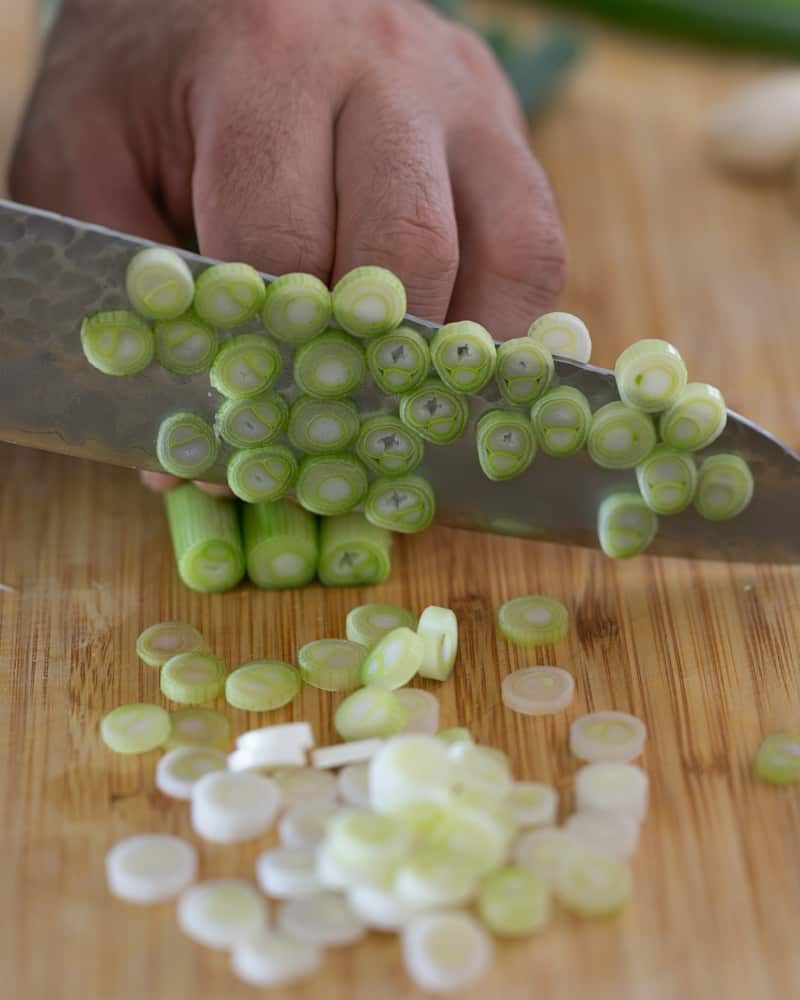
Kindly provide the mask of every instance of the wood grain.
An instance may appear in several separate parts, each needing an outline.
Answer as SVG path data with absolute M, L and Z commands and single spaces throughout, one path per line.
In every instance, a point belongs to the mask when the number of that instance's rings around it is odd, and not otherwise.
M 442 530 L 398 544 L 392 581 L 375 591 L 322 591 L 268 595 L 248 589 L 213 598 L 189 593 L 176 582 L 158 498 L 141 493 L 131 474 L 6 446 L 0 495 L 0 581 L 15 591 L 0 591 L 0 929 L 0 993 L 16 1000 L 117 1000 L 254 996 L 232 978 L 223 957 L 202 951 L 179 935 L 171 906 L 139 909 L 110 900 L 104 885 L 103 852 L 126 833 L 151 829 L 189 834 L 186 808 L 154 792 L 154 755 L 128 759 L 110 754 L 98 740 L 98 721 L 115 704 L 159 699 L 157 671 L 138 663 L 132 651 L 140 629 L 172 616 L 196 623 L 230 665 L 260 654 L 292 659 L 299 644 L 318 636 L 341 634 L 347 608 L 365 599 L 391 600 L 418 609 L 431 602 L 453 606 L 462 622 L 463 647 L 454 679 L 439 688 L 445 725 L 468 724 L 479 739 L 507 749 L 520 776 L 556 782 L 568 806 L 576 763 L 567 750 L 568 721 L 588 709 L 617 708 L 642 715 L 651 731 L 645 761 L 653 782 L 653 806 L 636 863 L 636 903 L 619 919 L 590 925 L 561 916 L 537 939 L 499 947 L 496 969 L 469 997 L 667 1000 L 716 996 L 739 1000 L 799 996 L 800 793 L 762 786 L 751 777 L 751 758 L 764 734 L 800 723 L 800 570 L 643 559 L 616 565 L 596 553 Z M 756 66 L 598 34 L 587 63 L 559 105 L 535 131 L 533 144 L 555 181 L 572 251 L 572 277 L 564 302 L 589 320 L 602 364 L 637 336 L 665 336 L 677 343 L 697 376 L 723 386 L 731 403 L 796 446 L 800 443 L 800 363 L 795 326 L 800 304 L 797 267 L 800 225 L 780 191 L 734 187 L 707 166 L 698 127 L 709 104 Z M 329 957 L 322 972 L 301 987 L 274 996 L 352 1000 L 417 996 L 404 979 L 397 941 L 373 937 L 361 946 Z M 494 629 L 494 609 L 504 598 L 541 591 L 565 600 L 574 623 L 565 642 L 537 655 L 507 646 Z M 548 660 L 570 668 L 577 681 L 577 699 L 565 715 L 543 721 L 515 715 L 501 707 L 500 680 L 512 668 Z M 250 874 L 259 844 L 240 849 L 200 846 L 203 876 Z M 308 689 L 281 718 L 308 718 L 322 740 L 331 739 L 335 697 Z M 236 731 L 258 720 L 236 712 Z

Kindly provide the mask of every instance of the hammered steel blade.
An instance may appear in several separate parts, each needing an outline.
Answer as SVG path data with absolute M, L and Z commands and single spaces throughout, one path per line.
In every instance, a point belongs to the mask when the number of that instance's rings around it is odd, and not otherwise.
M 82 353 L 78 329 L 85 314 L 127 306 L 123 280 L 130 255 L 147 242 L 94 226 L 0 200 L 0 335 L 3 347 L 0 368 L 0 440 L 141 469 L 159 469 L 154 444 L 161 420 L 176 410 L 192 410 L 212 420 L 221 400 L 205 376 L 177 377 L 154 364 L 139 376 L 111 379 L 88 365 Z M 421 470 L 436 490 L 438 519 L 453 526 L 596 547 L 596 509 L 605 495 L 635 486 L 634 472 L 607 471 L 593 464 L 585 453 L 570 459 L 552 459 L 540 454 L 525 475 L 506 483 L 489 482 L 480 471 L 474 447 L 474 423 L 497 399 L 494 388 L 470 400 L 470 426 L 460 441 L 444 446 L 428 445 Z M 661 517 L 659 533 L 650 551 L 657 554 L 748 561 L 800 562 L 800 459 L 777 440 L 742 417 L 731 412 L 726 430 L 712 451 L 734 450 L 750 463 L 756 484 L 754 500 L 745 513 L 728 523 L 708 523 L 691 510 L 674 517 Z M 617 396 L 612 372 L 558 359 L 556 365 L 557 381 L 583 390 L 594 409 Z M 394 411 L 397 403 L 367 383 L 355 397 L 362 412 Z M 288 363 L 279 387 L 290 402 L 296 395 Z M 196 275 L 210 260 L 178 250 Z M 410 316 L 406 321 L 428 338 L 436 327 Z M 206 478 L 223 482 L 226 453 Z

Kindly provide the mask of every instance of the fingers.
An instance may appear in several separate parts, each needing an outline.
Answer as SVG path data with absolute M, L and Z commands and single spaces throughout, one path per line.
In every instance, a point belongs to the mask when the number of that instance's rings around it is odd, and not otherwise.
M 141 470 L 139 475 L 143 485 L 154 492 L 163 493 L 185 481 L 167 474 L 145 470 Z M 204 492 L 212 496 L 225 497 L 233 497 L 232 492 L 223 484 L 196 482 L 195 485 Z

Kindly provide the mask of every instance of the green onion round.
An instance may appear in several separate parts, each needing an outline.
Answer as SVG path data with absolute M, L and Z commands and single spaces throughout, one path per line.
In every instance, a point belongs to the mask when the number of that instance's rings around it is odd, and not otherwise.
M 157 439 L 157 457 L 164 470 L 180 478 L 192 479 L 199 476 L 213 466 L 217 458 L 219 446 L 213 428 L 202 418 L 192 413 L 182 412 L 167 417 L 160 426 Z
M 351 395 L 362 384 L 366 371 L 364 349 L 355 339 L 337 331 L 327 331 L 299 348 L 294 359 L 294 381 L 303 394 L 322 399 L 334 399 Z
M 528 336 L 543 345 L 553 354 L 585 364 L 590 360 L 592 345 L 590 334 L 584 322 L 577 316 L 564 312 L 551 312 L 540 317 L 529 327 Z
M 290 441 L 295 448 L 302 452 L 315 455 L 332 453 L 346 450 L 354 440 L 359 431 L 359 415 L 357 407 L 349 400 L 322 400 L 309 396 L 302 396 L 293 403 L 291 408 L 287 432 Z
M 351 513 L 322 519 L 320 527 L 320 552 L 318 574 L 320 582 L 327 586 L 363 586 L 381 583 L 388 577 L 391 568 L 390 553 L 392 538 L 391 532 L 372 524 L 361 513 Z
M 229 704 L 246 711 L 269 711 L 282 707 L 292 701 L 300 691 L 300 674 L 291 664 L 277 660 L 257 660 L 246 663 L 229 674 L 225 684 L 225 695 Z
M 436 444 L 447 444 L 459 438 L 466 428 L 469 416 L 469 407 L 465 397 L 446 386 L 437 379 L 428 379 L 416 389 L 403 395 L 400 402 L 399 415 L 404 424 L 416 432 L 427 441 Z
M 275 444 L 256 448 L 242 449 L 234 453 L 227 466 L 227 479 L 229 487 L 236 496 L 249 503 L 270 502 L 280 499 L 290 490 L 294 483 L 298 473 L 297 461 L 289 449 L 279 444 Z
M 719 390 L 710 385 L 699 383 L 689 383 L 679 395 L 671 407 L 660 416 L 659 429 L 662 440 L 672 447 L 680 450 L 697 451 L 706 447 L 718 438 L 725 428 L 727 421 L 727 412 L 724 399 Z
M 366 338 L 388 333 L 402 322 L 407 306 L 405 289 L 401 281 L 389 271 L 381 267 L 363 266 L 352 270 L 339 280 L 333 289 L 332 300 L 334 316 L 343 329 L 355 336 Z
M 547 389 L 554 375 L 554 363 L 552 354 L 544 345 L 529 337 L 511 339 L 504 342 L 497 348 L 497 360 L 495 377 L 500 393 L 506 401 L 513 405 L 529 405 L 539 398 Z
M 215 419 L 215 429 L 221 438 L 235 448 L 249 448 L 262 446 L 270 443 L 280 436 L 289 421 L 289 407 L 281 396 L 275 392 L 266 392 L 251 398 L 226 400 L 217 412 Z
M 361 669 L 367 654 L 366 648 L 359 643 L 338 639 L 319 639 L 306 644 L 298 651 L 298 661 L 304 682 L 319 689 L 327 691 L 352 691 L 362 686 Z
M 538 443 L 543 452 L 553 457 L 566 457 L 577 453 L 586 445 L 592 420 L 592 415 L 587 398 L 580 390 L 567 386 L 558 386 L 548 391 L 536 401 L 531 409 L 531 418 Z
M 598 511 L 598 534 L 601 547 L 606 554 L 613 558 L 629 558 L 644 551 L 655 537 L 658 527 L 658 518 L 638 493 L 629 492 L 610 495 L 602 502 Z
M 679 352 L 668 342 L 657 339 L 643 339 L 633 344 L 623 351 L 616 362 L 615 373 L 617 388 L 621 399 L 629 405 L 651 413 L 660 412 L 670 407 L 687 384 L 687 370 Z
M 219 348 L 219 339 L 215 329 L 190 312 L 174 319 L 163 320 L 155 324 L 155 351 L 157 359 L 164 369 L 186 377 L 209 371 Z
M 664 445 L 658 445 L 643 462 L 636 467 L 637 482 L 644 501 L 656 514 L 669 515 L 680 513 L 690 505 L 694 496 L 697 482 L 697 469 L 691 454 L 672 449 Z
M 510 641 L 522 646 L 538 646 L 558 643 L 567 633 L 569 620 L 567 608 L 560 602 L 544 595 L 523 595 L 506 601 L 498 610 L 497 620 L 500 632 Z
M 481 468 L 488 479 L 495 481 L 510 480 L 520 475 L 531 465 L 536 453 L 536 444 L 532 424 L 527 417 L 517 412 L 497 410 L 488 412 L 481 417 L 477 425 L 476 434 L 477 452 Z
M 428 481 L 415 474 L 403 477 L 375 480 L 370 485 L 365 504 L 365 516 L 373 524 L 391 531 L 403 533 L 415 533 L 425 530 L 433 520 L 435 513 L 435 498 L 433 490 Z
M 746 462 L 737 455 L 731 454 L 716 454 L 705 459 L 699 469 L 694 505 L 699 514 L 706 519 L 714 521 L 722 521 L 732 519 L 744 511 L 752 499 L 754 486 L 752 474 Z
M 414 629 L 417 624 L 417 617 L 406 609 L 392 605 L 380 604 L 368 604 L 354 607 L 348 612 L 346 620 L 346 633 L 348 640 L 359 643 L 369 648 L 386 634 L 396 628 L 403 626 Z
M 478 323 L 467 321 L 444 324 L 436 332 L 431 343 L 431 360 L 443 383 L 458 392 L 477 393 L 491 380 L 496 364 L 496 349 L 490 333 Z
M 383 688 L 371 686 L 356 691 L 344 700 L 338 707 L 334 716 L 334 723 L 337 733 L 345 740 L 349 741 L 373 738 L 386 738 L 402 731 L 408 720 L 408 713 L 393 691 Z
M 164 696 L 179 704 L 190 705 L 199 705 L 212 701 L 222 693 L 225 684 L 226 670 L 224 660 L 206 651 L 183 652 L 172 657 L 162 666 L 160 674 L 160 687 Z
M 151 363 L 155 350 L 153 333 L 148 325 L 134 313 L 126 310 L 114 310 L 95 314 L 84 319 L 80 333 L 82 347 L 85 355 L 90 364 L 105 374 L 115 376 L 127 376 L 139 373 Z
M 390 477 L 407 475 L 418 467 L 424 456 L 424 445 L 422 439 L 396 416 L 389 414 L 380 414 L 367 419 L 363 423 L 356 444 L 356 452 L 367 468 L 377 476 Z
M 327 516 L 347 513 L 361 503 L 367 491 L 367 476 L 362 464 L 357 458 L 344 452 L 328 455 L 310 456 L 302 459 L 296 486 L 297 500 L 304 508 L 317 514 Z
M 302 273 L 289 273 L 277 278 L 267 286 L 261 315 L 264 326 L 268 332 L 281 341 L 294 345 L 305 343 L 325 330 L 328 326 L 332 313 L 332 306 L 330 293 L 324 283 L 314 276 Z
M 173 250 L 163 247 L 148 247 L 138 252 L 129 262 L 126 273 L 126 289 L 129 299 L 137 311 L 149 318 L 160 320 L 175 319 L 190 309 L 194 295 L 194 279 L 186 262 Z
M 196 279 L 194 309 L 202 319 L 216 327 L 229 328 L 243 324 L 255 316 L 263 304 L 266 292 L 263 280 L 256 270 L 247 264 L 237 263 L 221 263 L 209 267 Z
M 608 469 L 623 469 L 632 468 L 645 459 L 656 445 L 656 431 L 652 419 L 646 414 L 621 402 L 611 402 L 594 412 L 587 442 L 590 456 L 596 464 Z
M 396 330 L 377 338 L 371 339 L 366 346 L 366 359 L 369 370 L 380 389 L 386 393 L 395 394 L 411 391 L 423 382 L 428 375 L 431 363 L 429 343 L 415 330 L 406 326 L 400 326 Z
M 281 373 L 283 362 L 276 345 L 264 335 L 255 333 L 237 335 L 224 344 L 217 355 L 211 368 L 210 379 L 212 386 L 224 396 L 234 399 L 252 398 L 268 390 L 274 385 Z

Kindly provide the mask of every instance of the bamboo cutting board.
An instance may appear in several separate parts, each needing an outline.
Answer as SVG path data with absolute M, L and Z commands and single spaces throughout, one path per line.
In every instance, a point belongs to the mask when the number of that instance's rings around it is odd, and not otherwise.
M 647 721 L 650 736 L 644 761 L 652 780 L 653 804 L 635 864 L 636 902 L 617 920 L 589 924 L 558 914 L 550 929 L 534 939 L 499 947 L 493 974 L 465 996 L 580 1000 L 787 999 L 799 995 L 800 788 L 768 788 L 751 777 L 751 757 L 765 734 L 800 726 L 800 569 L 641 560 L 616 565 L 597 553 L 438 529 L 397 544 L 392 581 L 374 591 L 306 591 L 272 596 L 245 588 L 214 598 L 190 593 L 176 581 L 159 499 L 143 493 L 128 472 L 5 447 L 0 507 L 0 795 L 0 994 L 16 1000 L 170 1000 L 202 995 L 236 1000 L 257 995 L 233 979 L 222 956 L 203 951 L 179 934 L 171 905 L 138 909 L 110 899 L 104 886 L 103 853 L 131 832 L 154 830 L 190 834 L 186 807 L 154 792 L 155 754 L 129 760 L 106 751 L 96 732 L 103 713 L 124 702 L 158 700 L 158 672 L 137 662 L 132 647 L 142 627 L 175 617 L 195 623 L 230 665 L 261 654 L 292 659 L 299 645 L 315 637 L 342 634 L 346 609 L 365 600 L 386 600 L 419 610 L 429 602 L 452 606 L 462 622 L 462 647 L 454 678 L 438 688 L 444 725 L 467 724 L 478 739 L 508 750 L 519 776 L 554 782 L 568 806 L 576 763 L 566 748 L 569 720 L 590 709 L 632 710 Z M 800 225 L 781 192 L 734 187 L 709 168 L 699 144 L 698 122 L 711 102 L 755 67 L 599 36 L 589 60 L 555 112 L 535 129 L 534 144 L 555 182 L 572 251 L 571 283 L 563 305 L 588 318 L 602 364 L 639 336 L 667 337 L 682 350 L 693 376 L 722 386 L 731 404 L 796 446 L 800 445 L 800 355 L 795 325 L 800 306 L 797 272 Z M 417 997 L 404 977 L 397 940 L 374 936 L 356 948 L 329 955 L 322 971 L 303 985 L 272 995 L 315 1000 Z M 569 605 L 573 627 L 558 648 L 531 652 L 509 647 L 496 633 L 493 611 L 503 599 L 526 592 L 547 592 Z M 552 661 L 572 670 L 578 693 L 567 714 L 534 720 L 503 709 L 499 681 L 512 668 Z M 200 845 L 203 876 L 251 875 L 258 844 L 239 849 Z M 291 710 L 272 717 L 310 719 L 321 741 L 331 740 L 334 697 L 306 688 Z M 262 720 L 231 710 L 237 732 Z

